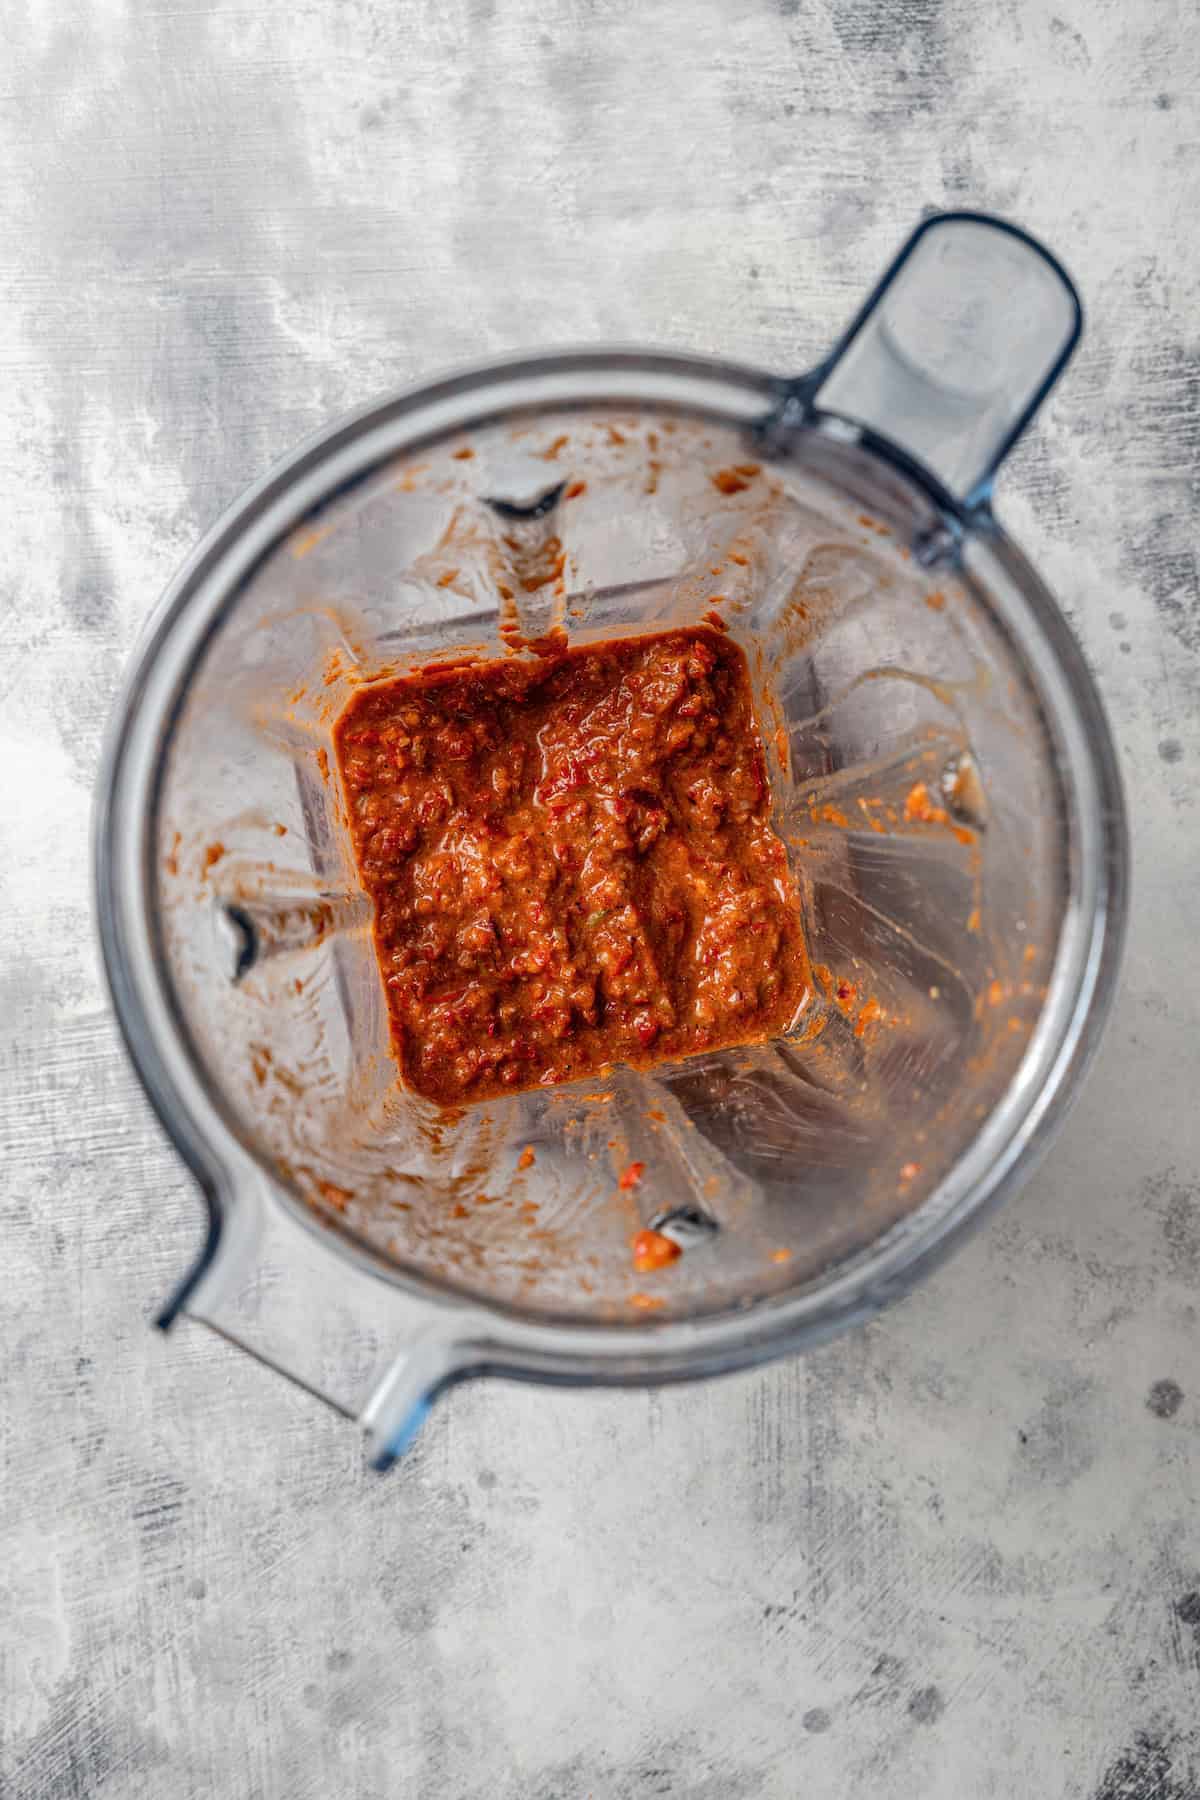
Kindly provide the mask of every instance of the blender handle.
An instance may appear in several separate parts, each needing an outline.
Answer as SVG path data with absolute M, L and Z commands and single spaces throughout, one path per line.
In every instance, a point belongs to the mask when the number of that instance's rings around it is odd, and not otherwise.
M 1062 373 L 1081 335 L 1083 314 L 1077 290 L 1057 259 L 1030 235 L 1000 219 L 976 212 L 945 212 L 926 218 L 908 239 L 828 358 L 791 388 L 789 402 L 808 422 L 830 416 L 849 421 L 932 476 L 956 509 L 967 512 L 988 506 L 997 469 Z
M 364 1257 L 332 1257 L 324 1225 L 299 1218 L 266 1182 L 249 1175 L 224 1191 L 206 1187 L 210 1232 L 197 1262 L 158 1316 L 158 1326 L 167 1331 L 181 1318 L 193 1319 L 365 1429 L 371 1465 L 384 1470 L 410 1445 L 438 1394 L 479 1370 L 487 1355 L 486 1347 L 469 1341 L 463 1307 L 420 1298 L 377 1275 Z

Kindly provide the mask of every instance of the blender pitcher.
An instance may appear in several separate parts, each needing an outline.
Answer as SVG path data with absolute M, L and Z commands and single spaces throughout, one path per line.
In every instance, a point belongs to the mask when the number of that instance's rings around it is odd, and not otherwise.
M 1119 781 L 1108 729 L 1079 651 L 1045 587 L 991 514 L 992 476 L 1072 353 L 1082 318 L 1070 280 L 1040 245 L 1000 221 L 958 212 L 922 222 L 827 362 L 796 380 L 705 358 L 646 352 L 555 354 L 473 370 L 371 406 L 312 439 L 236 504 L 185 565 L 149 624 L 116 715 L 100 791 L 96 832 L 99 923 L 113 1000 L 140 1077 L 208 1203 L 208 1242 L 161 1318 L 197 1318 L 363 1424 L 380 1466 L 401 1449 L 439 1389 L 481 1372 L 556 1383 L 656 1383 L 740 1367 L 813 1343 L 901 1294 L 1031 1161 L 1078 1081 L 1112 993 L 1123 918 L 1127 853 Z M 578 644 L 709 620 L 746 650 L 769 768 L 774 823 L 793 864 L 813 974 L 810 994 L 784 1036 L 639 1072 L 624 1067 L 445 1113 L 400 1085 L 333 752 L 332 723 L 362 681 L 565 637 Z M 669 1269 L 635 1276 L 629 1239 L 652 1224 L 684 1249 Z

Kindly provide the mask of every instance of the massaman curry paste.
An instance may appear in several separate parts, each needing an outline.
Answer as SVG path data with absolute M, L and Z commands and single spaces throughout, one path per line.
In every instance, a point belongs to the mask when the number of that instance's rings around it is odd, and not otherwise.
M 406 1084 L 445 1106 L 575 1079 L 614 1062 L 643 1066 L 777 1034 L 789 1025 L 805 994 L 808 974 L 796 895 L 781 842 L 769 824 L 769 792 L 744 655 L 714 629 L 690 628 L 394 679 L 362 689 L 343 710 L 334 733 L 361 878 L 375 906 L 375 943 L 388 998 L 394 1046 Z

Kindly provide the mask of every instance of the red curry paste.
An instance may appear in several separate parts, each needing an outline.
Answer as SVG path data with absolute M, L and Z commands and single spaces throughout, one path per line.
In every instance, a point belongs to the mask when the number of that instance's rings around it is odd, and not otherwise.
M 797 898 L 781 842 L 769 823 L 770 797 L 744 656 L 728 639 L 708 628 L 690 628 L 388 680 L 356 693 L 336 723 L 335 739 L 361 878 L 375 906 L 375 944 L 388 999 L 394 1047 L 405 1082 L 418 1093 L 447 1106 L 575 1079 L 616 1061 L 641 1066 L 773 1035 L 789 1026 L 809 982 Z

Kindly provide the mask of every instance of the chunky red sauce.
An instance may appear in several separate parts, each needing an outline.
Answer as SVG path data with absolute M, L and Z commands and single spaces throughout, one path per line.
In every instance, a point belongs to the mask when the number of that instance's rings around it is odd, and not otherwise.
M 441 1104 L 463 1104 L 508 1091 L 573 1080 L 610 1063 L 648 1064 L 773 1035 L 788 1026 L 806 991 L 808 972 L 795 893 L 782 844 L 769 823 L 769 794 L 744 655 L 716 630 L 690 628 L 559 651 L 556 655 L 424 672 L 362 689 L 337 721 L 335 738 L 362 880 L 375 905 L 375 944 L 388 998 L 395 1051 L 407 1085 Z

